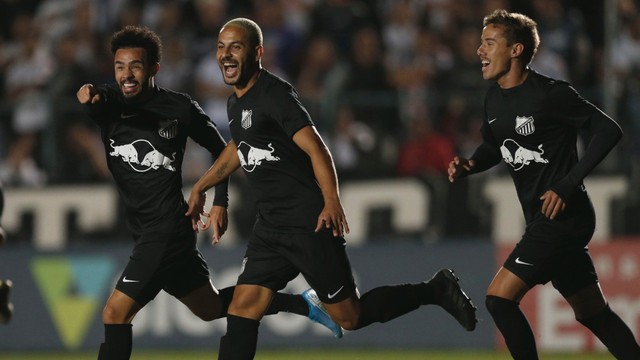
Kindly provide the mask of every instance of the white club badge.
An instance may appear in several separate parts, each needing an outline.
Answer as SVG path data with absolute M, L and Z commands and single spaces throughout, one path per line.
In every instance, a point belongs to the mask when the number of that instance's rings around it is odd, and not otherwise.
M 252 124 L 252 120 L 251 118 L 252 114 L 252 110 L 242 110 L 241 125 L 243 129 L 248 129 Z
M 535 132 L 534 119 L 532 116 L 524 117 L 526 116 L 517 116 L 516 118 L 515 131 L 519 134 L 525 136 L 533 134 Z

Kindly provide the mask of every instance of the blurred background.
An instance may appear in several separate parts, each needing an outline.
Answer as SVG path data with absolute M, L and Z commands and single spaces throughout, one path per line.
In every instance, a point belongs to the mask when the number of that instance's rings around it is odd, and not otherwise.
M 0 347 L 22 349 L 21 332 L 38 323 L 45 339 L 38 348 L 95 348 L 101 340 L 99 311 L 133 244 L 124 224 L 122 210 L 108 170 L 99 133 L 77 102 L 75 93 L 83 83 L 113 83 L 113 58 L 107 43 L 112 33 L 129 24 L 147 25 L 161 36 L 165 51 L 156 84 L 193 96 L 228 140 L 226 101 L 232 89 L 223 83 L 214 54 L 220 26 L 238 16 L 253 18 L 262 28 L 265 42 L 264 67 L 293 83 L 333 154 L 341 185 L 341 194 L 352 230 L 350 238 L 355 268 L 372 269 L 361 274 L 364 290 L 385 280 L 392 282 L 421 277 L 440 266 L 457 265 L 479 306 L 492 273 L 522 233 L 523 219 L 504 165 L 455 184 L 446 182 L 446 166 L 454 155 L 469 156 L 481 140 L 478 131 L 482 121 L 484 94 L 490 83 L 482 79 L 477 53 L 484 15 L 498 8 L 524 13 L 536 20 L 543 44 L 530 67 L 542 73 L 571 82 L 581 94 L 616 120 L 626 133 L 622 141 L 589 178 L 587 186 L 599 213 L 593 253 L 601 275 L 613 295 L 620 296 L 619 309 L 638 335 L 640 299 L 637 287 L 640 270 L 640 97 L 640 1 L 630 0 L 369 0 L 186 0 L 0 0 L 0 181 L 4 184 L 5 206 L 2 222 L 10 241 L 0 252 L 0 276 L 15 279 L 16 319 L 42 314 L 0 329 Z M 230 228 L 218 250 L 205 250 L 211 264 L 220 264 L 220 254 L 227 254 L 236 264 L 256 214 L 242 174 L 235 173 L 231 183 Z M 568 341 L 549 329 L 568 329 L 556 322 L 559 309 L 542 305 L 556 304 L 555 295 L 541 290 L 526 307 L 539 316 L 531 320 L 535 328 L 547 329 L 542 348 L 602 350 L 597 341 L 575 329 L 585 341 Z M 426 342 L 419 336 L 387 339 L 372 332 L 353 336 L 340 344 L 363 346 L 373 341 L 382 346 L 501 347 L 490 320 L 483 322 L 488 331 L 465 338 Z M 212 164 L 209 154 L 190 142 L 182 171 L 186 189 Z M 73 323 L 59 305 L 76 296 L 93 302 L 82 324 Z M 182 334 L 176 346 L 218 344 L 199 339 L 221 329 L 189 334 L 177 326 L 170 335 Z M 57 291 L 47 292 L 42 287 L 55 268 L 70 282 Z M 103 286 L 90 291 L 80 285 L 84 276 L 103 269 Z M 167 339 L 167 333 L 141 332 L 142 343 L 154 348 Z M 288 346 L 286 335 L 276 332 L 268 344 Z M 377 274 L 379 263 L 389 262 L 396 273 Z M 226 271 L 224 266 L 211 265 L 214 275 Z M 207 233 L 201 235 L 203 249 L 209 247 Z M 324 338 L 311 336 L 311 345 L 321 344 Z M 420 320 L 398 326 L 422 326 Z

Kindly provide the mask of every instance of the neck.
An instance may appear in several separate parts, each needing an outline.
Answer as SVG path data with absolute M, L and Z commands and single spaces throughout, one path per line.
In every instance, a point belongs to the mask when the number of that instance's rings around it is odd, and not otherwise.
M 244 86 L 240 86 L 236 85 L 234 87 L 234 91 L 237 97 L 242 97 L 245 93 L 249 91 L 257 81 L 261 73 L 262 68 L 258 67 L 245 84 Z
M 521 68 L 511 68 L 513 69 L 499 79 L 497 82 L 500 87 L 504 89 L 509 89 L 521 85 L 527 78 L 530 70 L 527 68 L 519 69 Z

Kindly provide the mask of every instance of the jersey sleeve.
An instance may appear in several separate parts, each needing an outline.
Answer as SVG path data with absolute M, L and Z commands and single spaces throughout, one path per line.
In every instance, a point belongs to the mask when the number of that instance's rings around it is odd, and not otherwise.
M 547 97 L 549 106 L 550 114 L 553 118 L 567 125 L 577 128 L 581 128 L 586 121 L 597 111 L 596 107 L 581 96 L 578 93 L 570 84 L 562 81 L 557 81 L 550 89 Z
M 101 126 L 109 122 L 109 121 L 112 116 L 116 116 L 117 109 L 115 104 L 118 104 L 117 91 L 107 84 L 96 87 L 97 92 L 100 94 L 101 99 L 98 103 L 94 104 L 89 103 L 84 105 L 88 115 L 94 122 Z
M 489 125 L 486 119 L 487 115 L 485 110 L 484 119 L 480 129 L 480 131 L 483 141 L 476 149 L 470 159 L 474 161 L 475 163 L 474 167 L 469 171 L 464 173 L 464 175 L 469 175 L 482 172 L 487 170 L 498 164 L 502 158 L 498 145 L 492 133 Z M 485 106 L 486 108 L 487 97 L 485 97 Z
M 297 92 L 292 86 L 287 84 L 286 86 L 279 86 L 272 92 L 271 111 L 276 121 L 280 124 L 287 135 L 291 138 L 299 130 L 306 126 L 314 124 L 309 114 L 300 101 Z
M 226 143 L 214 124 L 196 101 L 192 100 L 189 107 L 190 119 L 188 126 L 188 134 L 194 141 L 209 151 L 212 155 L 213 159 L 217 159 L 220 154 L 226 145 Z M 226 207 L 228 204 L 228 190 L 229 178 L 215 186 L 215 194 L 213 204 Z
M 618 124 L 594 105 L 582 98 L 572 87 L 565 83 L 562 83 L 553 87 L 550 93 L 551 98 L 554 103 L 554 114 L 561 121 L 578 129 L 585 142 L 586 146 L 580 159 L 564 178 L 552 186 L 552 190 L 564 200 L 568 199 L 587 175 L 601 162 L 619 141 L 622 136 L 622 130 Z

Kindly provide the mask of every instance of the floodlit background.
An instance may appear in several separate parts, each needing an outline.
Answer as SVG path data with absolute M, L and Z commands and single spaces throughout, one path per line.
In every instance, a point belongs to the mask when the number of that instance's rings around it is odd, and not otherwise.
M 124 214 L 106 166 L 104 149 L 97 131 L 74 96 L 83 83 L 103 84 L 113 81 L 112 55 L 107 44 L 111 34 L 126 24 L 146 25 L 160 34 L 165 48 L 157 85 L 190 94 L 211 117 L 227 139 L 226 100 L 232 90 L 223 83 L 214 55 L 219 28 L 229 19 L 240 16 L 253 19 L 263 28 L 265 47 L 264 67 L 293 83 L 332 152 L 340 178 L 342 199 L 352 231 L 347 240 L 361 292 L 382 284 L 423 281 L 442 267 L 453 267 L 480 310 L 481 321 L 476 331 L 467 334 L 437 309 L 423 309 L 387 324 L 375 325 L 337 340 L 300 317 L 282 314 L 263 321 L 260 348 L 391 348 L 487 351 L 505 348 L 484 308 L 484 288 L 523 230 L 522 215 L 504 165 L 452 185 L 446 182 L 446 165 L 455 154 L 468 156 L 478 144 L 485 89 L 491 84 L 482 80 L 477 52 L 484 16 L 498 7 L 525 13 L 538 22 L 542 45 L 531 67 L 555 78 L 569 80 L 582 95 L 618 121 L 626 137 L 585 182 L 598 211 L 598 226 L 591 249 L 606 294 L 612 306 L 640 336 L 640 221 L 640 46 L 640 2 L 631 0 L 533 0 L 323 0 L 176 0 L 0 0 L 0 182 L 4 183 L 5 201 L 1 224 L 8 233 L 9 243 L 0 250 L 0 279 L 13 279 L 15 315 L 12 323 L 0 326 L 0 360 L 34 351 L 61 352 L 95 351 L 102 340 L 101 308 L 127 258 L 133 242 L 124 226 Z M 134 349 L 214 350 L 224 330 L 225 320 L 206 324 L 194 318 L 173 299 L 161 295 L 136 318 Z M 543 351 L 602 353 L 603 346 L 573 320 L 571 312 L 549 285 L 534 290 L 523 305 Z M 230 228 L 219 247 L 210 247 L 207 233 L 201 235 L 201 248 L 211 266 L 213 282 L 220 287 L 234 284 L 255 211 L 243 175 L 237 172 L 231 182 Z M 182 171 L 186 190 L 210 165 L 212 160 L 207 153 L 190 142 Z M 299 278 L 286 290 L 297 293 L 307 287 Z

